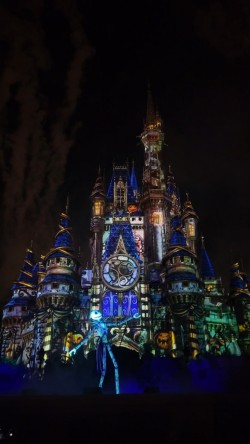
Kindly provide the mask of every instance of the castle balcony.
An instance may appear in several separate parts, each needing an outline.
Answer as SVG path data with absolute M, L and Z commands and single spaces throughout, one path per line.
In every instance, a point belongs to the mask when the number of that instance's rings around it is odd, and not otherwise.
M 38 298 L 37 299 L 37 304 L 38 308 L 44 308 L 46 309 L 52 307 L 60 309 L 61 308 L 63 309 L 68 307 L 72 307 L 76 302 L 76 293 L 72 292 L 71 296 L 68 293 L 64 295 L 58 292 L 58 293 L 50 291 L 43 294 Z
M 198 293 L 192 293 L 192 294 L 185 292 L 185 295 L 184 293 L 174 294 L 168 294 L 168 300 L 170 304 L 171 305 L 186 304 L 203 305 L 204 303 L 204 298 L 202 294 Z

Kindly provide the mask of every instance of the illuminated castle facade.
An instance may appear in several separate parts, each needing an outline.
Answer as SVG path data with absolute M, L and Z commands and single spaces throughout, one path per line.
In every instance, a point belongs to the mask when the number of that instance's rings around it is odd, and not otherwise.
M 141 356 L 146 352 L 156 356 L 179 358 L 183 356 L 194 359 L 198 356 L 211 355 L 238 355 L 250 353 L 250 296 L 246 275 L 240 271 L 237 263 L 232 265 L 232 274 L 229 294 L 225 294 L 220 280 L 216 275 L 204 245 L 204 240 L 198 233 L 198 217 L 188 196 L 182 206 L 174 177 L 170 167 L 165 178 L 161 158 L 164 136 L 161 119 L 154 109 L 149 95 L 146 123 L 140 139 L 144 148 L 144 165 L 142 183 L 138 186 L 134 165 L 113 165 L 113 174 L 107 187 L 100 171 L 90 197 L 92 205 L 91 230 L 91 267 L 84 268 L 73 245 L 70 220 L 67 209 L 61 214 L 59 228 L 55 236 L 54 244 L 48 253 L 35 263 L 32 248 L 28 249 L 18 278 L 11 288 L 11 297 L 3 310 L 1 337 L 1 359 L 23 364 L 32 371 L 43 371 L 48 361 L 55 358 L 67 363 L 70 359 L 69 352 L 89 331 L 89 312 L 93 309 L 100 310 L 104 319 L 114 322 L 139 313 L 140 316 L 110 330 L 110 341 L 113 345 L 127 348 Z M 95 342 L 99 339 L 94 337 L 85 349 L 86 353 L 95 348 Z

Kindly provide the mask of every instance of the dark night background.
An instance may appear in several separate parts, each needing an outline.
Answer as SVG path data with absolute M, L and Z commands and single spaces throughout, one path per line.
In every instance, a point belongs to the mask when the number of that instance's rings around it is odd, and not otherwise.
M 245 270 L 249 273 L 248 232 L 250 215 L 249 206 L 249 135 L 250 5 L 248 1 L 196 1 L 172 0 L 102 2 L 92 1 L 2 0 L 0 6 L 0 68 L 1 230 L 1 300 L 3 304 L 9 298 L 11 282 L 17 278 L 26 248 L 32 238 L 37 259 L 51 247 L 58 225 L 60 211 L 64 210 L 68 192 L 70 197 L 70 211 L 76 247 L 80 246 L 84 265 L 89 259 L 89 239 L 90 194 L 100 165 L 109 181 L 113 162 L 136 161 L 136 170 L 139 176 L 143 162 L 143 150 L 138 137 L 142 131 L 146 112 L 147 86 L 150 79 L 154 100 L 163 119 L 166 142 L 163 152 L 164 170 L 171 164 L 183 200 L 187 191 L 200 218 L 199 225 L 218 276 L 222 276 L 224 285 L 228 287 L 230 263 L 237 260 Z
M 135 160 L 139 176 L 143 163 L 143 148 L 139 142 L 146 113 L 147 86 L 150 79 L 154 100 L 163 119 L 166 141 L 163 152 L 164 170 L 171 164 L 183 200 L 187 191 L 200 218 L 199 225 L 218 276 L 222 275 L 224 286 L 228 286 L 230 263 L 237 260 L 249 275 L 249 211 L 250 27 L 250 3 L 246 0 L 189 0 L 100 1 L 90 0 L 0 0 L 0 130 L 1 238 L 0 271 L 1 305 L 11 297 L 10 287 L 19 274 L 26 249 L 33 238 L 36 258 L 50 249 L 58 227 L 59 213 L 64 210 L 68 192 L 70 197 L 70 210 L 76 246 L 80 245 L 84 265 L 89 259 L 90 194 L 100 165 L 108 180 L 112 170 L 112 164 Z M 194 387 L 196 393 L 126 396 L 68 397 L 66 402 L 56 394 L 43 398 L 35 395 L 0 397 L 1 427 L 14 419 L 23 439 L 16 438 L 16 442 L 78 442 L 84 438 L 97 443 L 96 436 L 104 442 L 137 442 L 154 432 L 154 440 L 166 438 L 170 443 L 184 442 L 215 443 L 224 441 L 241 443 L 249 442 L 248 397 L 249 362 L 243 374 L 241 362 L 236 358 L 228 371 L 222 371 L 222 364 L 211 362 L 209 368 L 203 368 L 204 362 L 192 363 L 188 381 L 180 381 L 179 374 L 168 366 L 168 372 L 161 375 L 171 390 Z M 231 392 L 217 397 L 206 384 L 215 376 L 219 391 Z M 6 391 L 9 385 L 5 374 L 0 379 Z M 122 373 L 124 368 L 122 358 L 116 350 Z M 162 381 L 152 380 L 150 384 L 157 385 Z

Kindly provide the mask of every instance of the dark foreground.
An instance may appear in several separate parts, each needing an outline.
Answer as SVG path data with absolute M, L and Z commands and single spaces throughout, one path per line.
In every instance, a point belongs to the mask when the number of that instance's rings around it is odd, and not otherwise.
M 250 357 L 208 359 L 192 362 L 163 359 L 147 359 L 140 361 L 133 354 L 121 355 L 117 352 L 120 371 L 120 395 L 114 395 L 114 376 L 112 363 L 108 362 L 108 370 L 102 392 L 98 388 L 99 376 L 96 371 L 95 356 L 70 368 L 51 366 L 42 382 L 31 379 L 17 367 L 1 366 L 0 381 L 0 441 L 16 443 L 80 443 L 93 444 L 133 443 L 172 444 L 179 443 L 206 444 L 229 443 L 250 444 Z M 13 430 L 13 437 L 3 441 L 4 431 Z
M 49 396 L 37 395 L 3 396 L 0 403 L 2 424 L 12 427 L 14 435 L 12 439 L 5 442 L 32 443 L 119 443 L 181 443 L 234 443 L 250 443 L 249 396 L 240 395 L 204 394 L 195 394 L 171 395 L 152 393 L 147 393 L 139 395 L 105 395 L 96 393 L 79 396 Z

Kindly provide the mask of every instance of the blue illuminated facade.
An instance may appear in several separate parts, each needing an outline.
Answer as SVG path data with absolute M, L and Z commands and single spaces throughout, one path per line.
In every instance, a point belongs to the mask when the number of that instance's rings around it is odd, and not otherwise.
M 144 166 L 142 180 L 138 181 L 134 164 L 114 164 L 112 175 L 108 184 L 99 170 L 90 198 L 92 207 L 90 229 L 90 242 L 91 248 L 90 267 L 84 268 L 74 247 L 68 207 L 60 216 L 59 228 L 52 247 L 39 261 L 35 261 L 32 246 L 26 251 L 24 262 L 17 280 L 12 286 L 10 299 L 3 309 L 1 343 L 1 357 L 3 361 L 24 365 L 31 375 L 35 374 L 42 378 L 49 362 L 55 359 L 64 364 L 71 362 L 72 350 L 82 343 L 86 344 L 80 353 L 87 354 L 97 346 L 98 334 L 92 329 L 89 316 L 93 310 L 101 314 L 103 325 L 111 325 L 104 333 L 108 338 L 108 351 L 116 367 L 116 362 L 110 346 L 122 347 L 138 353 L 141 358 L 146 350 L 152 357 L 187 358 L 192 360 L 204 356 L 239 356 L 250 353 L 250 296 L 247 277 L 239 268 L 238 263 L 232 264 L 230 290 L 227 295 L 206 251 L 204 239 L 199 233 L 199 218 L 188 195 L 182 205 L 173 172 L 169 166 L 166 178 L 161 158 L 164 137 L 161 118 L 155 111 L 149 94 L 146 122 L 141 137 L 141 143 L 144 149 Z

